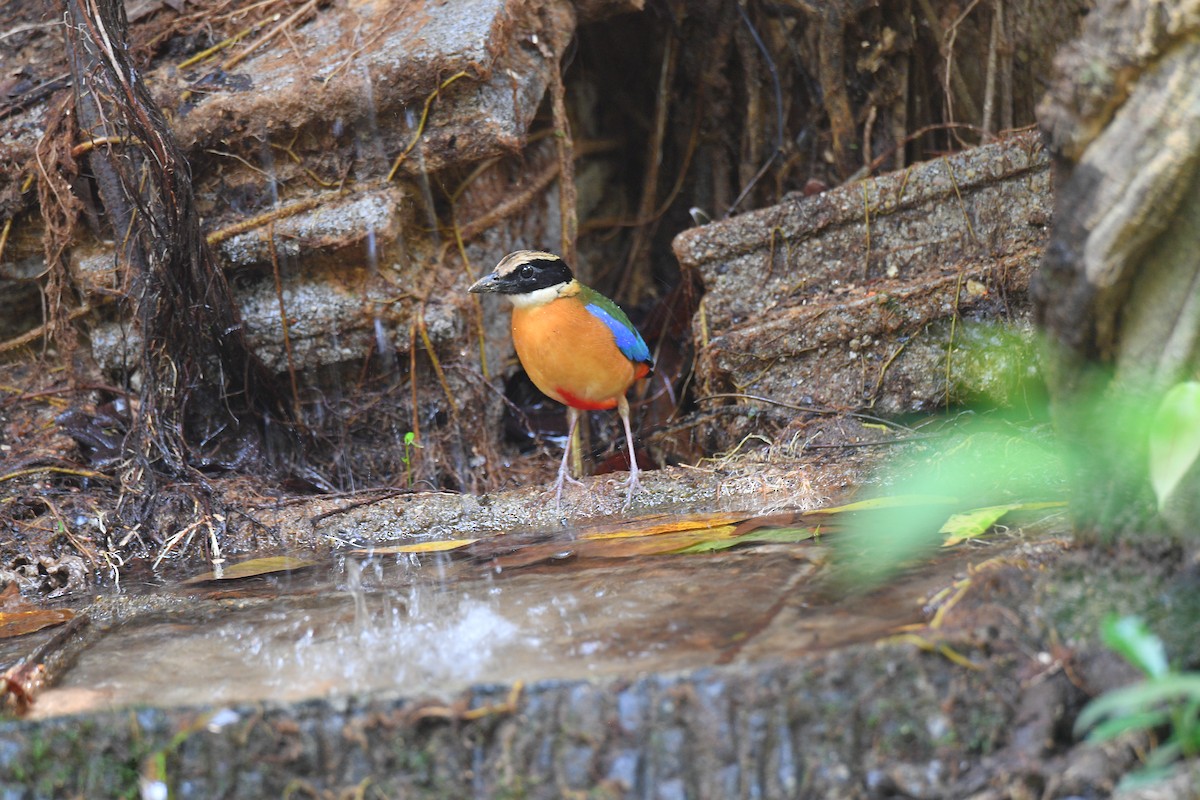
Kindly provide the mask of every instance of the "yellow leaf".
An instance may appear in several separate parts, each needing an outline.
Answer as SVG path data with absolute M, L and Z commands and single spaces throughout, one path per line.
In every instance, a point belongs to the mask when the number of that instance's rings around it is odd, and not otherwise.
M 676 552 L 700 542 L 713 541 L 730 537 L 736 529 L 735 524 L 680 531 L 660 532 L 645 536 L 610 537 L 579 542 L 578 555 L 585 557 L 618 558 Z
M 701 515 L 679 519 L 669 519 L 640 527 L 626 523 L 618 525 L 601 527 L 584 533 L 579 538 L 591 540 L 615 539 L 658 535 L 666 533 L 673 533 L 722 527 L 745 519 L 745 514 L 722 513 Z
M 183 583 L 188 585 L 213 581 L 237 580 L 269 574 L 293 571 L 313 566 L 316 562 L 289 556 L 273 556 L 253 559 L 231 565 L 187 579 Z
M 381 547 L 356 549 L 351 551 L 356 554 L 371 555 L 406 553 L 426 553 L 451 551 L 465 547 L 477 542 L 478 538 L 432 540 L 407 544 Z
M 828 507 L 808 510 L 806 514 L 834 514 L 850 512 L 875 510 L 901 507 L 939 505 L 952 505 L 958 502 L 957 498 L 949 496 L 927 495 L 899 495 L 897 496 L 887 496 L 858 501 L 839 506 Z

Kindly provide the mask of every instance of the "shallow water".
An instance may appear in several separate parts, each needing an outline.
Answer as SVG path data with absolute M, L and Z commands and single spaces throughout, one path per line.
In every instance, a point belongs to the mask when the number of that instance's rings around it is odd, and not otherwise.
M 32 713 L 42 717 L 73 711 L 142 705 L 216 705 L 258 701 L 293 701 L 384 690 L 412 697 L 447 697 L 473 684 L 612 677 L 697 668 L 740 661 L 786 658 L 880 637 L 921 618 L 924 599 L 953 581 L 971 559 L 969 551 L 948 552 L 878 591 L 849 597 L 822 584 L 826 548 L 810 543 L 767 545 L 708 554 L 553 560 L 509 570 L 450 554 L 346 556 L 309 570 L 208 588 L 179 587 L 171 591 L 187 598 L 180 613 L 139 618 L 109 632 L 84 650 L 58 683 L 40 695 Z

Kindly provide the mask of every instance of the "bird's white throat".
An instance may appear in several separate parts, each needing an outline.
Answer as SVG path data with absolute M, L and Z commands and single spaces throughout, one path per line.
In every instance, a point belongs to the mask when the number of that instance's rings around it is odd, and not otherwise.
M 558 297 L 561 289 L 568 284 L 563 283 L 520 294 L 514 294 L 506 295 L 515 307 L 524 308 L 541 306 L 550 303 Z

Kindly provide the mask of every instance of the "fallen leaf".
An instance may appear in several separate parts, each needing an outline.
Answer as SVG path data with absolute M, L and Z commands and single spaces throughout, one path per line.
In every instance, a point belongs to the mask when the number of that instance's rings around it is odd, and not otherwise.
M 948 547 L 983 535 L 1008 514 L 1014 511 L 1032 511 L 1066 506 L 1064 501 L 1046 501 L 1048 502 L 1016 503 L 985 507 L 951 515 L 939 531 L 947 536 L 942 545 Z
M 804 512 L 808 514 L 834 514 L 905 507 L 939 505 L 952 505 L 958 502 L 957 498 L 951 496 L 911 494 L 907 495 L 883 496 L 836 506 L 814 509 Z
M 594 539 L 582 537 L 572 541 L 556 541 L 531 544 L 494 557 L 493 562 L 502 569 L 512 569 L 546 563 L 551 563 L 583 558 L 599 559 L 606 558 L 612 559 L 675 553 L 699 542 L 731 535 L 736 526 L 727 525 L 693 530 L 654 533 L 642 536 L 632 534 L 625 536 Z
M 16 582 L 9 582 L 0 593 L 0 608 L 22 609 L 28 607 L 29 604 L 20 593 L 19 588 Z
M 30 633 L 52 626 L 67 622 L 75 616 L 74 612 L 68 609 L 28 609 L 28 610 L 0 612 L 0 639 L 5 639 Z
M 189 585 L 214 581 L 236 580 L 283 572 L 289 572 L 314 566 L 316 562 L 289 556 L 273 556 L 253 559 L 223 567 L 218 570 L 204 573 L 185 580 L 182 584 Z
M 425 553 L 453 551 L 473 544 L 480 540 L 477 538 L 469 538 L 465 539 L 457 539 L 435 540 L 399 545 L 354 549 L 349 552 L 359 555 L 380 555 L 404 553 Z
M 782 528 L 796 525 L 808 513 L 804 511 L 787 511 L 747 519 L 738 524 L 736 534 L 740 536 L 761 528 Z
M 712 529 L 729 525 L 745 519 L 745 514 L 731 514 L 725 513 L 673 519 L 639 527 L 635 524 L 631 526 L 627 524 L 591 530 L 581 535 L 579 539 L 597 540 L 652 536 L 695 530 Z
M 723 540 L 731 536 L 737 528 L 733 524 L 699 529 L 652 534 L 648 536 L 580 542 L 579 556 L 619 558 L 647 555 L 678 553 L 700 542 Z
M 715 539 L 694 544 L 677 552 L 689 554 L 694 553 L 715 552 L 747 544 L 780 543 L 796 543 L 814 539 L 819 533 L 819 528 L 774 528 L 723 539 Z

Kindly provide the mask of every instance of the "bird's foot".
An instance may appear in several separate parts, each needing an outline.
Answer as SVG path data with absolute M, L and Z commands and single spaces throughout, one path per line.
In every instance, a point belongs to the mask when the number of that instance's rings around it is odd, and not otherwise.
M 573 477 L 564 470 L 560 470 L 559 474 L 554 484 L 553 489 L 555 500 L 555 508 L 556 512 L 561 511 L 561 497 L 563 492 L 563 488 L 566 483 L 582 486 L 583 482 Z
M 634 495 L 642 489 L 639 477 L 640 470 L 635 469 L 630 472 L 629 478 L 626 484 L 627 489 L 625 502 L 623 508 L 624 512 L 630 509 Z

